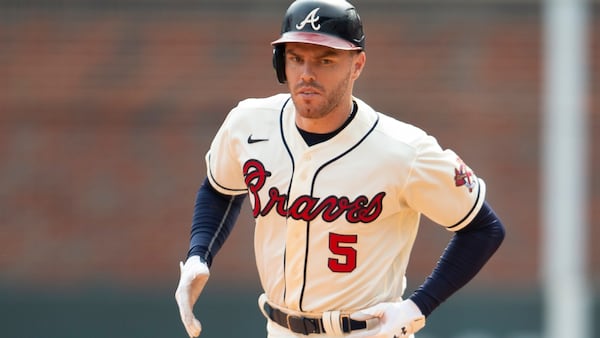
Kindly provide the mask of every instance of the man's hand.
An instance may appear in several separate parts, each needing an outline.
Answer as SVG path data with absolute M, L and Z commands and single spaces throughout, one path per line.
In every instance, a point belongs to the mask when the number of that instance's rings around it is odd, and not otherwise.
M 425 318 L 415 303 L 408 299 L 401 302 L 395 302 L 381 303 L 369 308 L 357 312 L 352 314 L 351 318 L 357 320 L 364 320 L 375 317 L 380 318 L 380 326 L 378 331 L 376 331 L 372 337 L 383 338 L 393 338 L 408 337 L 421 329 L 425 326 Z
M 181 318 L 187 332 L 190 337 L 198 337 L 201 332 L 201 324 L 199 320 L 194 317 L 193 308 L 209 277 L 209 270 L 207 264 L 201 261 L 199 256 L 190 256 L 185 263 L 180 262 L 180 279 L 175 294 L 175 298 L 178 305 Z

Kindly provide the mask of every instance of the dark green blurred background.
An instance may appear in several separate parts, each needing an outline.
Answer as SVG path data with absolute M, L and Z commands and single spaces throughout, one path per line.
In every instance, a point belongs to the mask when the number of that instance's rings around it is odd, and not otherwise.
M 35 297 L 19 295 L 4 296 L 0 299 L 4 305 L 0 311 L 3 321 L 4 337 L 58 337 L 67 338 L 90 337 L 185 337 L 186 333 L 179 319 L 176 305 L 172 299 L 156 291 L 150 294 L 119 290 L 97 290 L 96 292 L 54 293 Z M 514 295 L 510 298 L 495 294 L 459 294 L 448 304 L 438 309 L 428 320 L 428 325 L 418 335 L 423 338 L 460 337 L 538 337 L 541 320 L 541 305 L 537 296 L 531 295 Z M 210 287 L 202 296 L 196 310 L 203 324 L 203 337 L 265 337 L 265 322 L 256 305 L 257 294 L 234 288 L 227 290 L 216 290 Z

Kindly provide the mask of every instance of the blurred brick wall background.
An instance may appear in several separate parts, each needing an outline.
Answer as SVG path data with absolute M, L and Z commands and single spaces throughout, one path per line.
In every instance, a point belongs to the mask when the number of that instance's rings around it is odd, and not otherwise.
M 174 287 L 178 278 L 178 262 L 187 252 L 189 227 L 196 190 L 205 173 L 203 156 L 214 133 L 230 108 L 243 98 L 267 96 L 286 89 L 277 84 L 271 65 L 270 41 L 276 38 L 287 1 L 207 1 L 205 5 L 184 1 L 130 1 L 65 1 L 50 7 L 41 1 L 0 1 L 0 285 L 62 287 L 105 285 Z M 368 62 L 355 93 L 377 109 L 419 126 L 436 136 L 444 147 L 455 149 L 488 183 L 488 198 L 509 229 L 505 244 L 473 284 L 493 288 L 536 288 L 539 282 L 540 222 L 539 211 L 541 95 L 543 75 L 541 15 L 538 1 L 365 1 L 357 3 L 366 27 Z M 600 25 L 598 1 L 591 7 L 589 125 L 592 145 L 590 163 L 590 268 L 595 286 L 600 282 L 600 249 L 593 243 L 600 239 L 600 183 L 595 173 L 600 172 L 599 140 L 600 119 Z M 233 234 L 216 259 L 212 279 L 242 286 L 257 285 L 252 249 L 252 220 L 246 208 Z M 430 271 L 451 235 L 425 220 L 416 246 L 409 274 L 419 283 Z

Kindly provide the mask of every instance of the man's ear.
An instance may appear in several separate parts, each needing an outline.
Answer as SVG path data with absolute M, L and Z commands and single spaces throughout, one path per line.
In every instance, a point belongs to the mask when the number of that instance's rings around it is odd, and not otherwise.
M 355 56 L 354 61 L 354 66 L 353 79 L 357 79 L 360 75 L 366 63 L 366 53 L 363 51 L 361 51 Z

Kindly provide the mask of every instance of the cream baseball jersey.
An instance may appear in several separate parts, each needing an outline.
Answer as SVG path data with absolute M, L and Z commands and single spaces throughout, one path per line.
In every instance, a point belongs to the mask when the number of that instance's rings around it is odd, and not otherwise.
M 436 140 L 420 129 L 375 111 L 361 100 L 354 98 L 358 108 L 355 116 L 347 126 L 331 139 L 312 146 L 306 144 L 296 126 L 294 105 L 288 94 L 280 94 L 268 98 L 243 100 L 230 112 L 217 133 L 206 156 L 208 177 L 211 184 L 219 192 L 230 195 L 248 194 L 255 222 L 255 257 L 261 283 L 270 303 L 293 310 L 314 313 L 336 310 L 350 313 L 382 302 L 399 300 L 405 287 L 404 277 L 422 214 L 451 231 L 457 231 L 469 223 L 478 212 L 485 198 L 485 184 L 453 151 L 442 149 Z

